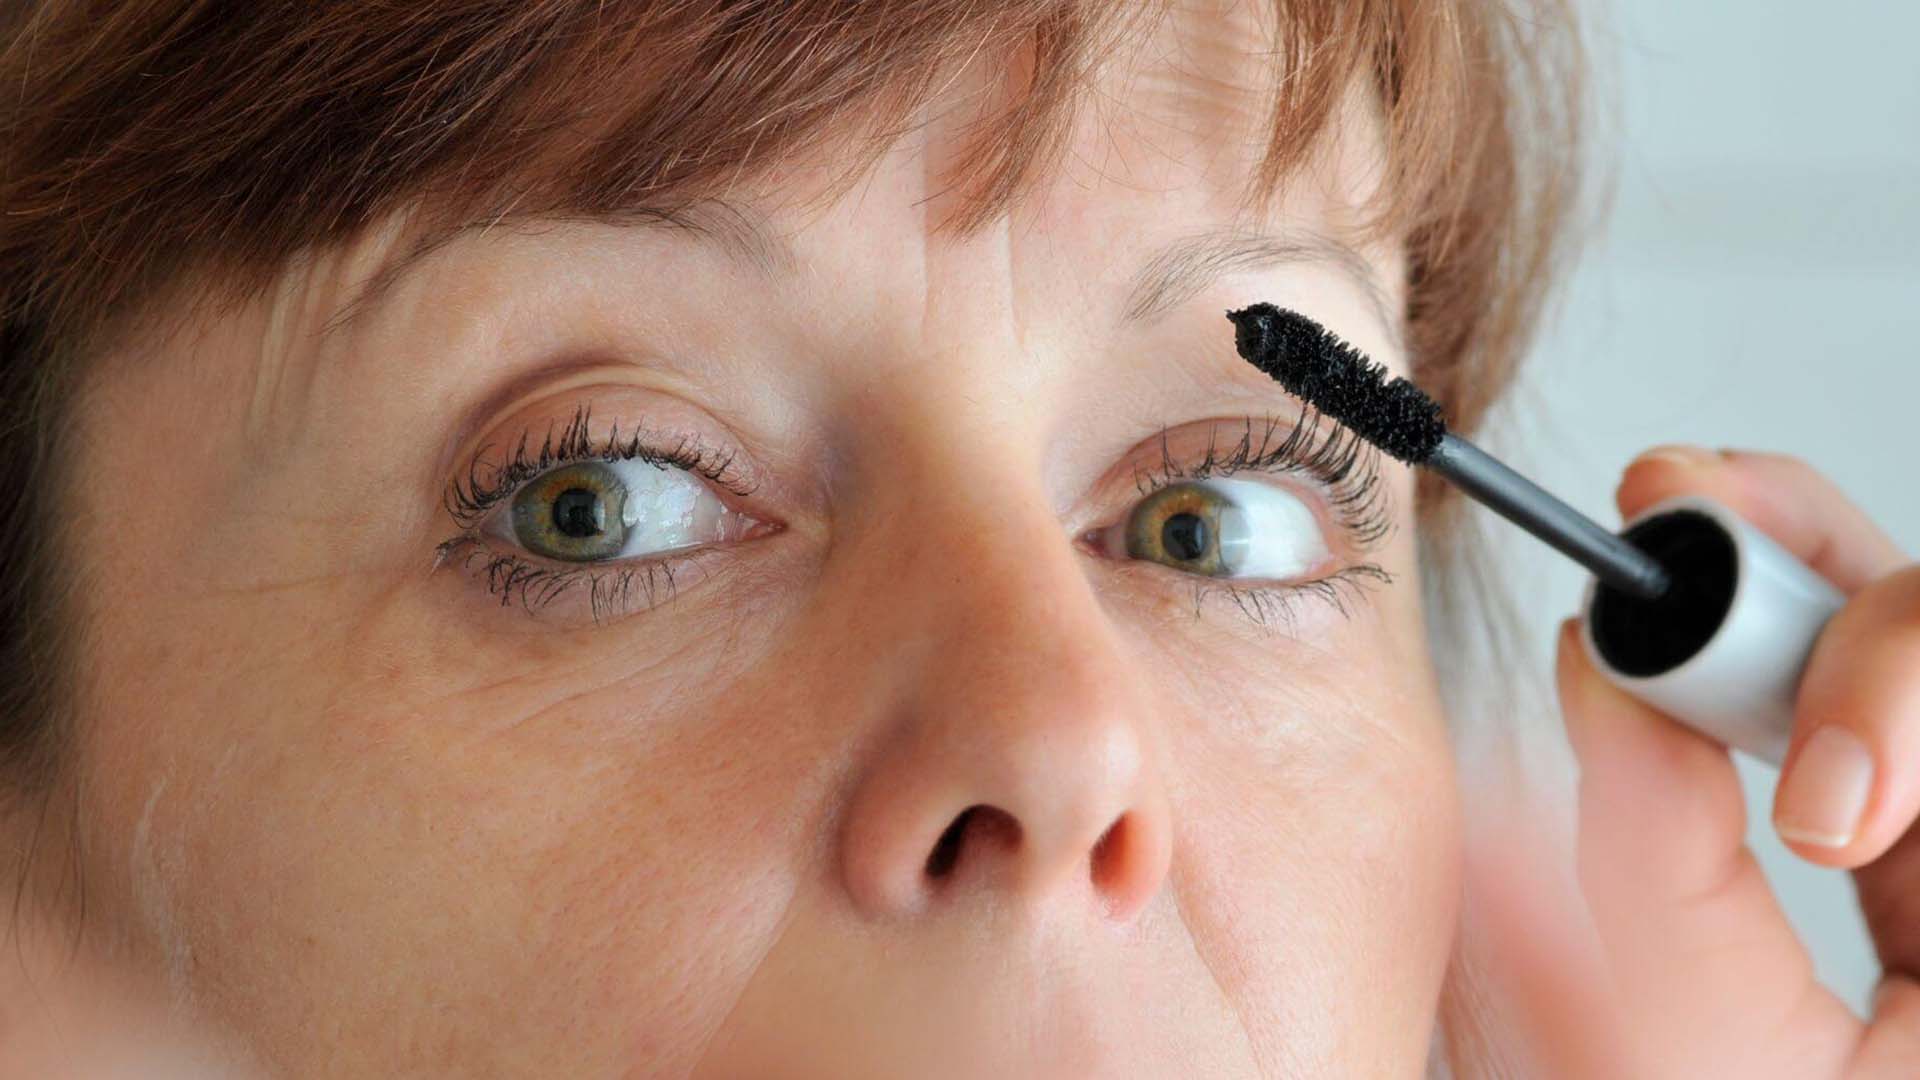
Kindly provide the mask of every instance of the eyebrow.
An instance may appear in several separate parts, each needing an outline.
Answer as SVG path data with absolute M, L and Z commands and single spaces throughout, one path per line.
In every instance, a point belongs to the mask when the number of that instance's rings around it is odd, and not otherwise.
M 1134 276 L 1124 309 L 1123 321 L 1130 324 L 1149 324 L 1227 274 L 1282 264 L 1316 263 L 1329 265 L 1353 281 L 1396 342 L 1398 338 L 1398 320 L 1391 315 L 1386 292 L 1371 262 L 1349 245 L 1318 231 L 1295 229 L 1275 231 L 1247 228 L 1213 229 L 1174 240 L 1151 256 Z
M 1287 264 L 1327 264 L 1344 274 L 1361 292 L 1395 343 L 1399 340 L 1399 321 L 1391 315 L 1385 290 L 1370 261 L 1351 246 L 1321 232 L 1303 229 L 1268 230 L 1244 227 L 1211 229 L 1178 238 L 1155 251 L 1132 277 L 1121 319 L 1126 325 L 1147 326 L 1228 274 Z M 740 204 L 713 199 L 678 208 L 640 206 L 610 211 L 573 211 L 506 214 L 428 231 L 378 268 L 322 328 L 323 337 L 366 315 L 427 257 L 462 236 L 499 227 L 523 229 L 532 224 L 582 223 L 670 230 L 708 244 L 740 266 L 769 281 L 794 269 L 799 261 L 790 241 L 770 228 L 764 218 Z
M 358 288 L 320 330 L 323 338 L 368 315 L 401 281 L 431 255 L 459 238 L 497 228 L 523 231 L 535 225 L 591 224 L 616 227 L 667 230 L 704 242 L 737 265 L 768 280 L 794 269 L 799 261 L 789 241 L 769 227 L 764 218 L 744 206 L 719 200 L 706 200 L 683 207 L 637 206 L 611 210 L 540 211 L 519 214 L 503 213 L 487 218 L 429 230 L 390 258 Z

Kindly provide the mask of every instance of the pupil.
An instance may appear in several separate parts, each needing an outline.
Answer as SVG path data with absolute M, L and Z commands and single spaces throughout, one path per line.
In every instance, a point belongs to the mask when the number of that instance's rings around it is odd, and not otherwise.
M 556 529 L 565 536 L 578 539 L 595 536 L 603 531 L 605 520 L 605 505 L 596 493 L 580 488 L 571 488 L 557 496 L 553 505 L 553 522 Z
M 1162 542 L 1166 551 L 1174 557 L 1183 561 L 1192 561 L 1204 556 L 1208 546 L 1207 525 L 1203 519 L 1191 513 L 1181 513 L 1169 517 L 1163 525 Z

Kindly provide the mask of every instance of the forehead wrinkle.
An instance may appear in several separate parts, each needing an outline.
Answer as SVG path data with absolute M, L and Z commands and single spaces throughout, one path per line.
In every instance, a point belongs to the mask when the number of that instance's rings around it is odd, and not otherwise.
M 1379 260 L 1363 235 L 1344 240 L 1347 206 L 1328 205 L 1323 219 L 1310 184 L 1276 204 L 1256 195 L 1257 172 L 1266 153 L 1278 84 L 1273 73 L 1288 31 L 1270 7 L 1231 0 L 1187 0 L 1168 9 L 1151 34 L 1101 76 L 1095 97 L 1104 105 L 1101 122 L 1084 130 L 1075 152 L 1102 183 L 1144 191 L 1180 189 L 1205 192 L 1205 204 L 1218 210 L 1216 221 L 1144 255 L 1145 265 L 1121 283 L 1120 321 L 1142 325 L 1192 298 L 1219 277 L 1284 263 L 1321 264 L 1350 282 L 1396 349 L 1402 348 L 1402 319 L 1393 279 L 1400 272 L 1390 250 Z M 1369 152 L 1353 140 L 1372 128 L 1351 123 L 1344 112 L 1321 133 L 1316 150 L 1288 170 L 1294 174 L 1325 155 L 1343 174 Z
M 296 258 L 276 282 L 269 297 L 251 351 L 251 384 L 242 426 L 243 444 L 256 456 L 270 453 L 273 447 L 295 445 L 305 420 L 317 365 L 318 340 L 310 338 L 304 331 L 316 322 L 326 291 L 324 261 L 304 254 Z
M 1124 108 L 1131 134 L 1182 172 L 1201 171 L 1224 186 L 1252 178 L 1253 168 L 1264 156 L 1268 136 L 1267 123 L 1278 87 L 1276 58 L 1282 32 L 1265 4 L 1245 4 L 1235 0 L 1191 0 L 1168 7 L 1151 25 L 1151 30 L 1101 76 L 1101 97 Z M 1146 136 L 1150 129 L 1168 137 L 1172 145 L 1162 148 Z
M 323 323 L 342 295 L 348 295 L 393 249 L 402 231 L 399 221 L 389 219 L 342 246 L 298 253 L 290 258 L 267 292 L 258 334 L 253 338 L 251 380 L 242 423 L 243 444 L 257 456 L 296 445 L 300 429 L 309 419 L 306 408 L 321 366 L 320 357 L 329 344 Z

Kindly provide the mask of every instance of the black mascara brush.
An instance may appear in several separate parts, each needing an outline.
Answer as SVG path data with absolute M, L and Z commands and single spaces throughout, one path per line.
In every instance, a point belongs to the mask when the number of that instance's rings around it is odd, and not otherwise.
M 1476 499 L 1593 572 L 1583 607 L 1582 644 L 1597 669 L 1614 684 L 1721 742 L 1778 766 L 1789 744 L 1798 682 L 1820 632 L 1845 601 L 1835 588 L 1726 506 L 1688 495 L 1647 508 L 1616 536 L 1447 429 L 1438 405 L 1405 378 L 1388 379 L 1384 369 L 1307 317 L 1261 302 L 1229 314 L 1240 355 L 1305 402 L 1394 458 L 1436 472 Z
M 1646 601 L 1659 598 L 1671 586 L 1667 571 L 1651 557 L 1512 470 L 1465 439 L 1448 432 L 1438 404 L 1405 378 L 1388 379 L 1384 369 L 1312 320 L 1262 302 L 1227 314 L 1236 326 L 1236 346 L 1240 355 L 1301 399 L 1395 459 L 1439 473 L 1476 500 L 1572 558 L 1609 585 Z

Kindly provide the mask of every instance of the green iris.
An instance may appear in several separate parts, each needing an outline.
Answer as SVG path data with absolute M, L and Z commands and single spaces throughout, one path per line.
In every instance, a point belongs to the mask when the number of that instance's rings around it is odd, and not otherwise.
M 511 513 L 514 536 L 522 545 L 536 554 L 564 561 L 596 561 L 618 556 L 626 544 L 627 525 L 624 516 L 628 491 L 616 470 L 603 462 L 585 461 L 550 471 L 524 486 L 513 498 Z
M 1200 483 L 1178 483 L 1161 488 L 1137 504 L 1126 521 L 1125 541 L 1128 557 L 1157 562 L 1190 573 L 1211 576 L 1228 576 L 1235 571 L 1223 553 L 1228 534 L 1239 531 L 1238 511 L 1233 503 L 1208 486 Z

